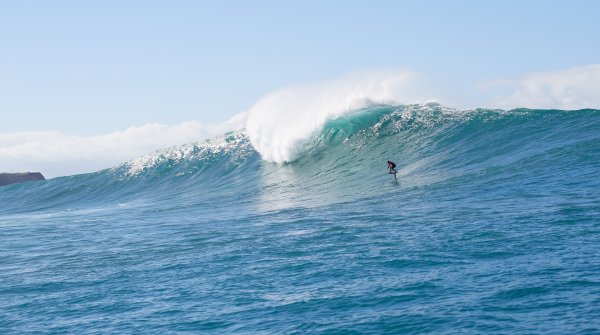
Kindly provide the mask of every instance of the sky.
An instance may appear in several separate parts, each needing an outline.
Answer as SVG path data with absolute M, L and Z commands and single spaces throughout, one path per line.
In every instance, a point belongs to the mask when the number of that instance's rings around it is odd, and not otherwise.
M 420 78 L 425 95 L 451 107 L 464 108 L 481 107 L 600 108 L 600 34 L 600 1 L 303 1 L 110 1 L 60 1 L 0 0 L 0 171 L 41 170 L 51 176 L 95 171 L 162 147 L 187 143 L 217 134 L 227 127 L 243 127 L 243 121 L 229 119 L 250 110 L 264 98 L 285 87 L 336 80 L 357 72 L 406 71 Z

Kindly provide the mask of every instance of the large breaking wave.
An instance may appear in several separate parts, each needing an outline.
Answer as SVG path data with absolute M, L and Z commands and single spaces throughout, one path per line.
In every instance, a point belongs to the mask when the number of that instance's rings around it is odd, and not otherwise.
M 546 180 L 568 180 L 576 175 L 578 180 L 595 180 L 596 176 L 586 174 L 598 169 L 597 154 L 600 150 L 600 110 L 569 111 L 516 109 L 508 111 L 483 109 L 459 110 L 430 103 L 409 105 L 385 104 L 360 106 L 338 114 L 330 114 L 309 126 L 303 135 L 290 136 L 288 142 L 256 145 L 257 128 L 234 132 L 203 142 L 160 150 L 151 154 L 96 173 L 57 178 L 48 181 L 7 186 L 0 189 L 0 213 L 63 211 L 110 207 L 145 206 L 152 208 L 187 206 L 206 209 L 271 210 L 299 206 L 316 206 L 397 192 L 416 195 L 424 190 L 450 188 L 480 189 L 500 186 L 504 183 L 532 182 L 530 177 L 545 176 Z M 387 159 L 398 163 L 398 183 L 385 173 Z M 275 161 L 292 161 L 281 165 L 264 160 L 264 156 Z

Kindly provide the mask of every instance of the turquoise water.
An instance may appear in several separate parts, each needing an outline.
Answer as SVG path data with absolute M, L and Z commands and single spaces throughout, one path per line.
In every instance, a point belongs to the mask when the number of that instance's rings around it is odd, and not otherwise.
M 172 333 L 389 334 L 600 334 L 600 110 L 559 111 L 555 110 L 450 110 L 437 105 L 411 106 L 374 106 L 329 122 L 305 143 L 297 160 L 281 165 L 263 161 L 242 130 L 205 142 L 163 150 L 101 172 L 0 187 L 0 327 L 2 334 L 168 334 Z M 385 171 L 388 158 L 398 164 L 398 181 Z

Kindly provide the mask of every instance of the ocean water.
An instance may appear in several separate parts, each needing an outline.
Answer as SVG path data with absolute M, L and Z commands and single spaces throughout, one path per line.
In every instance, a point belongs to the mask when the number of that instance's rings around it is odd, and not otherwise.
M 420 105 L 375 105 L 331 118 L 286 147 L 268 147 L 273 157 L 293 157 L 289 163 L 271 163 L 256 149 L 261 128 L 232 132 L 211 140 L 158 151 L 100 172 L 0 187 L 0 334 L 183 334 L 228 333 L 239 334 L 600 334 L 600 110 L 454 110 L 435 104 Z M 398 163 L 397 180 L 386 172 L 386 160 Z

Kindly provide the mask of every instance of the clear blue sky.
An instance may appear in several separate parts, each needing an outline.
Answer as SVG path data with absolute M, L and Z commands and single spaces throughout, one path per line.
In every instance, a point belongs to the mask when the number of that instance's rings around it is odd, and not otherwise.
M 262 96 L 283 86 L 332 78 L 357 70 L 389 68 L 406 68 L 440 79 L 440 85 L 459 87 L 472 86 L 481 81 L 512 77 L 527 73 L 554 70 L 600 62 L 600 1 L 240 1 L 52 1 L 4 0 L 0 5 L 0 133 L 49 130 L 87 136 L 105 133 L 151 122 L 174 124 L 184 121 L 219 122 L 247 109 Z

